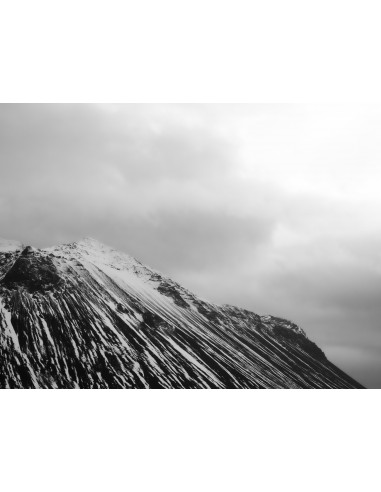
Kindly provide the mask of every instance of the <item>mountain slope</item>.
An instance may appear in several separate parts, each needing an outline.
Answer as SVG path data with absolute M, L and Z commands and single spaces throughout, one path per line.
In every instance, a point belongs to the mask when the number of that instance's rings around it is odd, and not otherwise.
M 298 326 L 288 321 L 270 316 L 259 316 L 251 312 L 231 306 L 218 306 L 202 300 L 176 283 L 127 255 L 116 251 L 90 238 L 75 243 L 39 250 L 10 241 L 0 242 L 0 388 L 357 388 L 361 386 L 328 361 L 323 353 Z

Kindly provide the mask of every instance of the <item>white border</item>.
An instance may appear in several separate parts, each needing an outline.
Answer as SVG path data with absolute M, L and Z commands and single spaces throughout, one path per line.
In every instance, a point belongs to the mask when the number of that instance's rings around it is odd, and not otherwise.
M 379 23 L 380 6 L 378 1 L 330 0 L 309 3 L 304 0 L 283 0 L 257 1 L 195 0 L 191 2 L 175 0 L 110 1 L 88 0 L 68 0 L 64 2 L 17 0 L 0 4 L 0 33 L 1 65 L 0 92 L 2 101 L 33 102 L 309 102 L 380 102 L 381 71 L 379 61 L 380 32 Z
M 76 391 L 72 390 L 47 390 L 16 391 L 1 391 L 2 442 L 0 454 L 3 491 L 23 490 L 45 492 L 124 490 L 151 491 L 195 491 L 245 490 L 305 492 L 337 491 L 375 490 L 379 474 L 379 455 L 377 451 L 381 436 L 379 421 L 379 394 L 377 390 L 286 390 L 282 391 L 260 390 L 135 390 Z

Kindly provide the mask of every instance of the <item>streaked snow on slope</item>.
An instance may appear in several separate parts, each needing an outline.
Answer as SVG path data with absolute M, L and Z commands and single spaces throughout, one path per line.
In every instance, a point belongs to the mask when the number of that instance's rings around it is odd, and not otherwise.
M 78 242 L 39 250 L 29 248 L 23 249 L 22 244 L 11 241 L 0 241 L 0 387 L 5 388 L 351 388 L 360 386 L 327 360 L 323 352 L 292 322 L 270 316 L 263 316 L 232 306 L 219 306 L 202 300 L 173 281 L 128 255 L 117 251 L 91 238 L 86 238 Z

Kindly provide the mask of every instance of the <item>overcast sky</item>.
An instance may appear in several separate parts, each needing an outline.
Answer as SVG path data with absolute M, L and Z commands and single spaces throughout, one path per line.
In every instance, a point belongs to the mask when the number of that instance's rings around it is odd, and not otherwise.
M 201 296 L 214 302 L 234 304 L 261 314 L 279 315 L 298 323 L 336 364 L 368 387 L 381 387 L 381 165 L 381 106 L 235 105 L 2 105 L 0 109 L 0 236 L 41 247 L 91 236 L 134 256 L 171 277 Z

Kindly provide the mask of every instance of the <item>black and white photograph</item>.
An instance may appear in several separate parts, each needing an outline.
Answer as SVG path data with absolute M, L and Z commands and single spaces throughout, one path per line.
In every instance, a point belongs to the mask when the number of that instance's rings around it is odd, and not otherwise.
M 61 3 L 48 0 L 0 2 L 0 485 L 5 492 L 232 492 L 374 491 L 379 489 L 381 358 L 381 68 L 379 62 L 381 6 L 374 0 L 269 1 L 249 0 L 140 0 L 67 0 Z
M 381 149 L 381 105 L 201 104 L 4 104 L 0 105 L 1 221 L 0 266 L 1 388 L 364 388 L 381 388 L 380 267 L 381 222 L 379 188 Z

